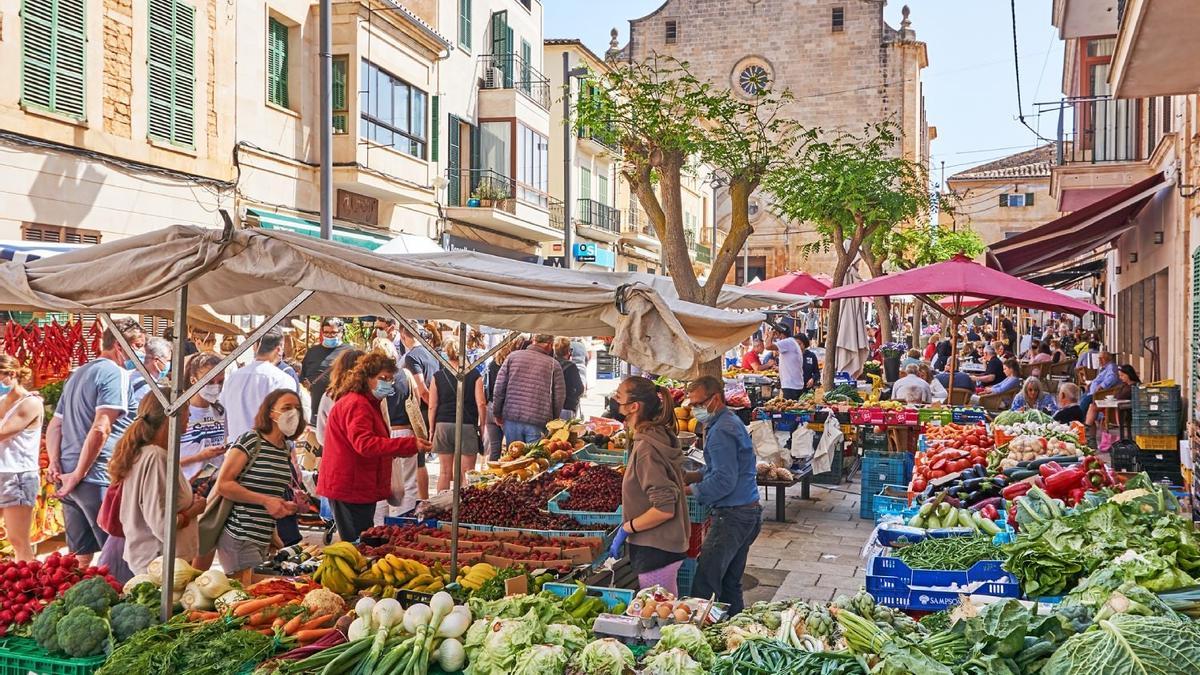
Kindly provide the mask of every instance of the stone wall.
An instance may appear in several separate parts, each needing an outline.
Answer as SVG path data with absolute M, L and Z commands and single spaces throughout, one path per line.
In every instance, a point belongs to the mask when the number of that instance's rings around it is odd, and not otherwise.
M 133 31 L 132 0 L 104 0 L 103 29 L 104 48 L 103 77 L 103 107 L 104 131 L 125 138 L 130 138 L 132 134 L 130 105 L 133 93 L 132 84 L 133 77 L 132 66 Z

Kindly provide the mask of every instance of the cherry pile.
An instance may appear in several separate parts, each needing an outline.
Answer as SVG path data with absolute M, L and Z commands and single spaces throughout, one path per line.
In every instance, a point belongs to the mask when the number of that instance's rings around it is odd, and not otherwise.
M 590 468 L 583 474 L 575 479 L 569 487 L 570 497 L 559 504 L 566 510 L 610 513 L 615 511 L 621 506 L 623 474 L 609 467 L 596 465 Z
M 585 526 L 569 516 L 548 513 L 545 509 L 548 500 L 554 494 L 547 494 L 546 485 L 531 481 L 504 480 L 486 487 L 472 486 L 463 490 L 459 514 L 459 522 L 485 525 L 547 530 L 585 530 L 595 526 Z M 448 520 L 450 516 L 449 509 L 432 516 L 442 520 Z

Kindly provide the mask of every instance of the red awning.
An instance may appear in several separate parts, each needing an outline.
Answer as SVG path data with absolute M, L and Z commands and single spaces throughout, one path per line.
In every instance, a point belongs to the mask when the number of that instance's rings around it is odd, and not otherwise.
M 1132 220 L 1150 199 L 1168 183 L 1163 174 L 1159 173 L 1051 222 L 991 245 L 987 257 L 987 264 L 1015 276 L 1026 276 L 1069 262 L 1074 258 L 1107 244 L 1133 227 Z

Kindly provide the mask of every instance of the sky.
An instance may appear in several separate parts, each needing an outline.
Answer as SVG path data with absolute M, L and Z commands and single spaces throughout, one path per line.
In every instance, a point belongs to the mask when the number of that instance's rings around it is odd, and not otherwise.
M 1016 0 L 1017 24 L 1017 48 L 1022 108 L 1018 109 L 1010 1 L 1006 0 L 907 0 L 911 10 L 910 20 L 919 40 L 927 43 L 929 66 L 923 73 L 928 121 L 939 130 L 931 149 L 933 179 L 938 182 L 943 162 L 946 176 L 1041 144 L 1036 134 L 1018 120 L 1018 110 L 1023 110 L 1027 124 L 1049 140 L 1057 131 L 1057 110 L 1038 115 L 1036 104 L 1061 99 L 1062 44 L 1050 22 L 1052 0 Z M 578 38 L 601 56 L 608 49 L 610 29 L 617 27 L 622 46 L 628 39 L 629 21 L 657 9 L 664 0 L 544 0 L 544 33 L 547 38 Z M 903 2 L 890 0 L 884 10 L 888 25 L 899 27 Z M 802 7 L 805 0 L 795 0 Z

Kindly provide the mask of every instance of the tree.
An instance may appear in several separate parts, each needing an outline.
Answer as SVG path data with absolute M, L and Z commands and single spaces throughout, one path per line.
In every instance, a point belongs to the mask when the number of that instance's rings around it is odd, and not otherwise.
M 749 220 L 749 199 L 767 174 L 791 158 L 792 149 L 809 137 L 780 112 L 791 96 L 763 90 L 756 97 L 742 98 L 694 77 L 686 62 L 655 55 L 640 63 L 623 65 L 593 79 L 577 109 L 575 125 L 607 143 L 623 149 L 621 173 L 643 207 L 663 247 L 665 262 L 680 299 L 714 307 L 725 279 L 752 229 Z M 730 229 L 720 249 L 714 252 L 711 274 L 702 286 L 693 269 L 684 225 L 681 188 L 683 176 L 696 161 L 709 165 L 714 175 L 727 185 L 732 209 Z M 718 359 L 702 366 L 707 374 L 716 374 L 720 365 Z
M 830 138 L 822 137 L 805 144 L 798 153 L 795 162 L 769 173 L 764 184 L 774 195 L 776 211 L 790 220 L 812 224 L 819 236 L 819 241 L 805 247 L 810 249 L 834 250 L 837 258 L 832 287 L 842 286 L 851 266 L 861 254 L 865 243 L 882 232 L 889 232 L 902 223 L 914 221 L 928 212 L 929 190 L 925 169 L 917 163 L 899 156 L 895 124 L 882 123 L 869 126 L 859 135 L 842 133 Z M 840 301 L 831 301 L 825 347 L 830 360 L 838 344 Z M 822 384 L 826 389 L 832 386 L 835 367 L 830 362 L 823 371 Z

